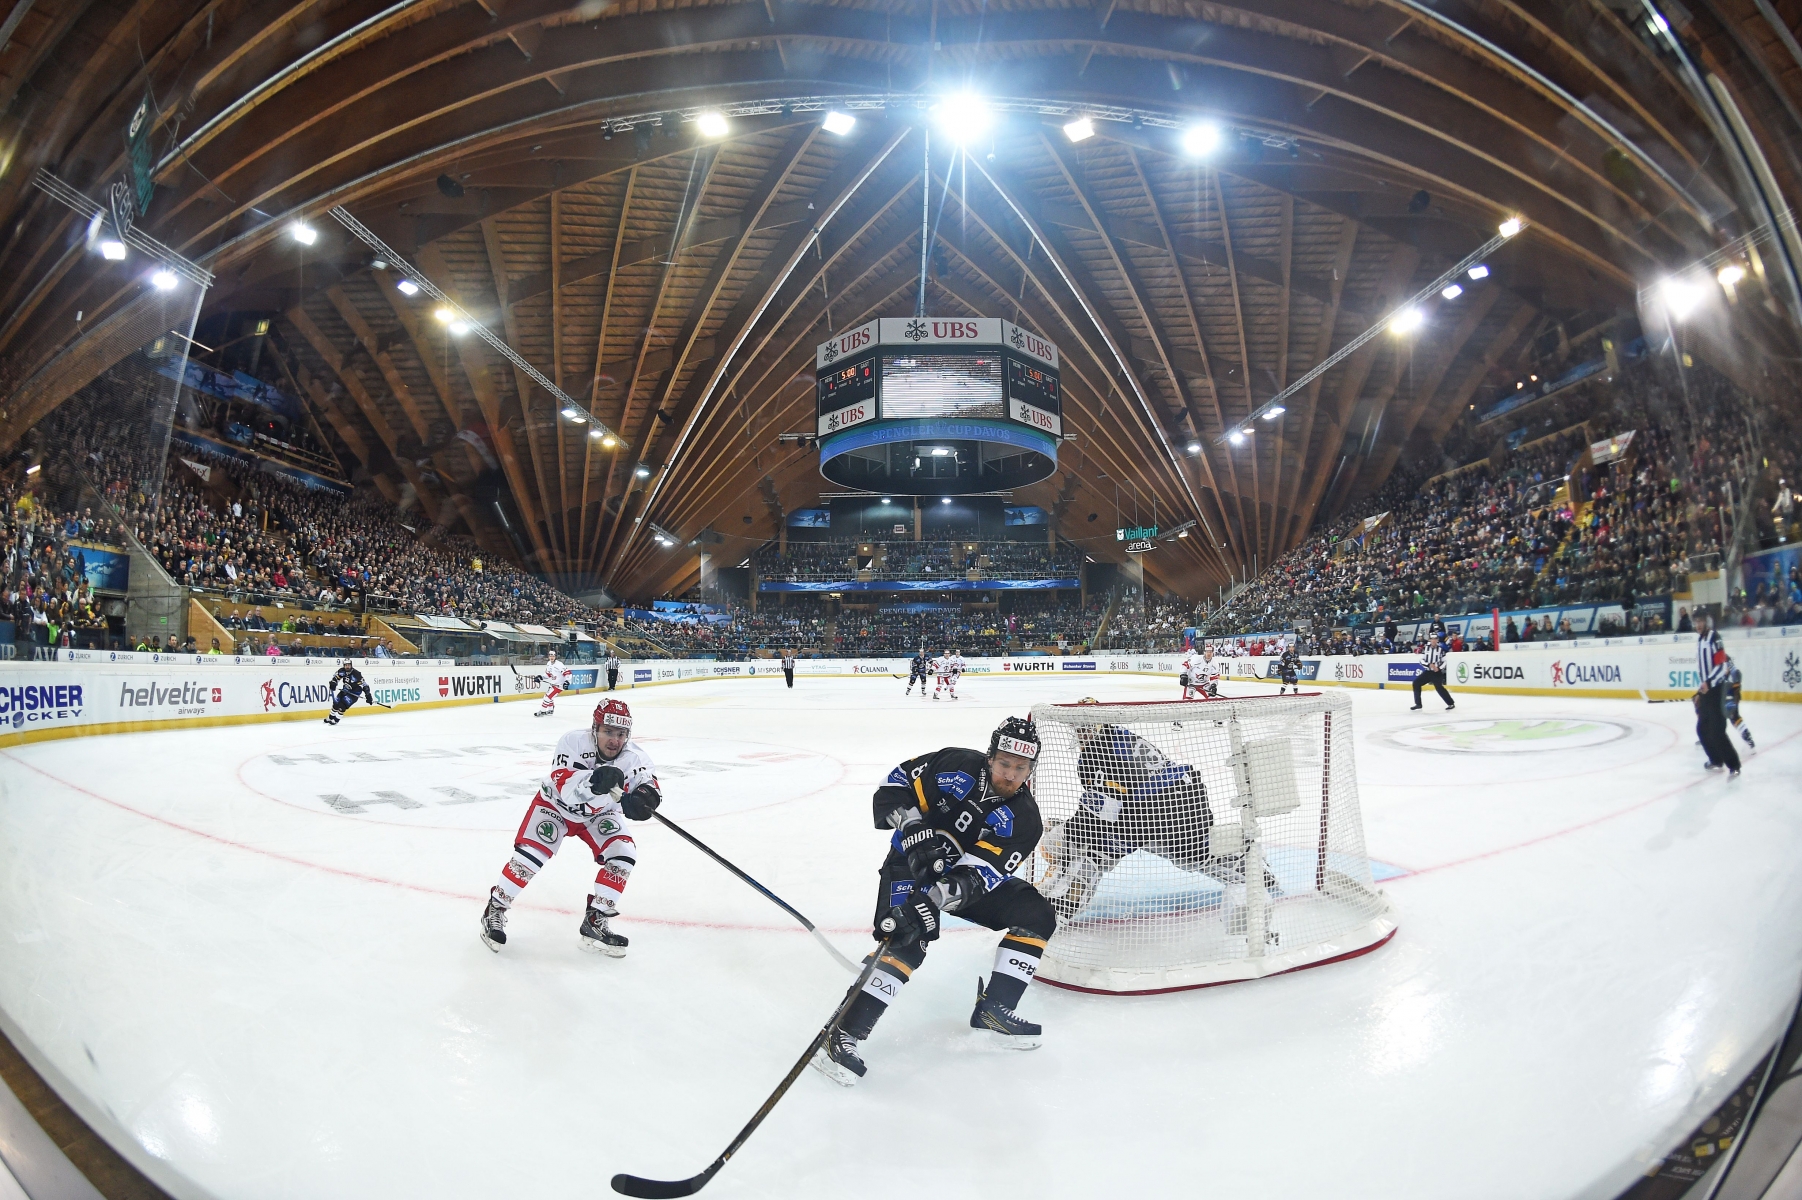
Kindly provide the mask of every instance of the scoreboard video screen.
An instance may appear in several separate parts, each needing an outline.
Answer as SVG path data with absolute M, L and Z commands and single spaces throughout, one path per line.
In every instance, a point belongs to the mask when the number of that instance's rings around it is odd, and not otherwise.
M 1017 358 L 1007 359 L 1007 399 L 1022 401 L 1055 415 L 1061 415 L 1059 380 L 1055 373 Z
M 872 356 L 817 374 L 819 413 L 824 415 L 861 401 L 873 401 L 876 397 L 876 359 Z
M 883 420 L 954 417 L 958 418 L 1005 417 L 1001 355 L 991 351 L 979 353 L 890 353 L 883 355 L 881 368 L 880 409 Z

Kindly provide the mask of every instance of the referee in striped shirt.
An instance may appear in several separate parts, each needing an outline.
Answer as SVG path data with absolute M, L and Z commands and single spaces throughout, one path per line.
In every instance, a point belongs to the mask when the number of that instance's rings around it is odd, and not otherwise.
M 1430 682 L 1449 711 L 1455 709 L 1455 702 L 1446 687 L 1444 634 L 1434 631 L 1429 633 L 1422 651 L 1422 669 L 1413 682 L 1414 703 L 1410 711 L 1422 709 L 1422 687 Z
M 1693 620 L 1698 634 L 1697 661 L 1700 684 L 1696 699 L 1698 736 L 1707 755 L 1706 770 L 1717 770 L 1725 765 L 1732 777 L 1740 774 L 1741 762 L 1726 729 L 1725 707 L 1731 664 L 1709 615 L 1703 610 L 1698 610 Z

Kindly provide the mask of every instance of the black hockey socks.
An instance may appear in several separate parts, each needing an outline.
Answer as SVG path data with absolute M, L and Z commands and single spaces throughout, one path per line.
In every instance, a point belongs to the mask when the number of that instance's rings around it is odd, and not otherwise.
M 905 961 L 901 955 L 923 961 L 923 953 L 884 953 L 839 1025 L 844 1032 L 861 1041 L 869 1037 L 877 1021 L 905 984 L 918 964 Z M 917 946 L 908 949 L 918 952 Z
M 997 949 L 994 968 L 984 994 L 986 998 L 1010 1009 L 1017 1006 L 1036 974 L 1047 940 L 1023 931 L 1010 931 L 1002 940 Z

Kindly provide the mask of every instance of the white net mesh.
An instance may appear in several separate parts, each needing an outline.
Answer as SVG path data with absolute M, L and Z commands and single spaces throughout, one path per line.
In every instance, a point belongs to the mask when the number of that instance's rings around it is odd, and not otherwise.
M 1158 991 L 1264 976 L 1344 957 L 1378 945 L 1394 931 L 1387 902 L 1372 882 L 1358 800 L 1349 697 L 1335 694 L 1181 702 L 1038 705 L 1032 712 L 1043 742 L 1033 786 L 1047 829 L 1029 878 L 1059 911 L 1059 929 L 1049 945 L 1038 977 L 1054 984 L 1108 992 Z

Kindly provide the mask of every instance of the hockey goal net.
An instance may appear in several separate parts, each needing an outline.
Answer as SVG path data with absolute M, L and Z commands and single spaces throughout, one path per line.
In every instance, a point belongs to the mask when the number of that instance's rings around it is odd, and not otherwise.
M 1039 979 L 1079 990 L 1129 994 L 1176 990 L 1265 976 L 1355 956 L 1385 943 L 1395 930 L 1386 898 L 1376 889 L 1366 855 L 1357 789 L 1349 698 L 1338 693 L 1178 702 L 1045 704 L 1032 710 L 1042 742 L 1033 789 L 1047 826 L 1029 878 L 1058 910 L 1059 925 L 1041 964 Z

